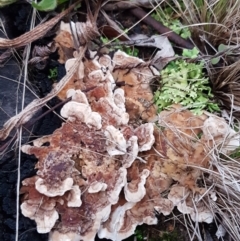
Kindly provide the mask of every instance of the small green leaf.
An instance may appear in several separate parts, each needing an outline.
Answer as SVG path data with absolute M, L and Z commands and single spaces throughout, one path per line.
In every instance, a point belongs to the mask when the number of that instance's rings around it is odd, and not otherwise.
M 54 10 L 57 6 L 57 0 L 43 0 L 38 3 L 32 2 L 32 6 L 38 10 L 41 11 L 50 11 Z
M 218 63 L 219 63 L 220 59 L 220 57 L 215 57 L 217 58 L 213 58 L 211 61 L 212 64 L 214 65 Z
M 198 56 L 199 52 L 199 50 L 195 47 L 192 49 L 183 49 L 182 56 L 190 58 L 196 58 Z
M 229 47 L 227 45 L 221 44 L 218 46 L 218 51 L 220 52 L 224 51 Z

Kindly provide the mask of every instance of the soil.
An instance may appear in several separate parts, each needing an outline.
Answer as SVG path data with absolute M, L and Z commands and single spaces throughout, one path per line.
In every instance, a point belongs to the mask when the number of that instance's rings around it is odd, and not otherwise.
M 14 145 L 0 158 L 0 240 L 9 241 L 15 240 L 16 220 L 16 191 L 18 160 L 18 149 Z M 16 56 L 6 62 L 0 69 L 0 129 L 7 120 L 21 110 L 21 104 L 23 88 L 23 74 L 20 69 L 19 58 Z M 59 81 L 65 74 L 65 70 L 64 66 L 58 63 L 56 54 L 50 55 L 50 57 L 44 69 L 40 70 L 33 68 L 29 68 L 29 83 L 28 81 L 25 97 L 25 106 L 35 98 L 34 92 L 40 97 L 45 96 L 51 89 L 54 81 L 48 77 L 50 69 L 57 68 L 58 76 L 56 81 Z M 153 227 L 144 225 L 138 229 L 137 234 L 150 240 L 188 241 L 189 237 L 185 226 L 176 220 L 173 216 L 167 217 L 159 216 L 159 224 Z M 6 31 L 9 38 L 14 38 L 29 30 L 30 23 L 31 5 L 20 2 L 18 5 L 14 4 L 1 10 L 0 14 L 3 20 Z M 50 112 L 32 125 L 24 128 L 22 143 L 29 141 L 35 137 L 50 134 L 57 128 L 61 126 L 61 120 L 56 114 Z M 19 241 L 48 241 L 48 234 L 37 234 L 35 222 L 23 216 L 20 211 L 19 224 Z M 36 172 L 35 166 L 37 159 L 33 156 L 21 154 L 21 162 L 20 166 L 21 176 L 21 181 L 26 178 L 33 176 Z M 118 13 L 112 13 L 117 20 L 122 24 L 124 28 L 129 28 L 136 22 L 135 18 L 125 13 L 120 12 Z M 141 33 L 151 35 L 153 30 L 144 24 L 141 24 L 132 29 L 130 33 Z M 216 227 L 208 225 L 201 225 L 203 236 L 207 232 L 212 238 L 204 240 L 217 240 L 214 234 L 216 231 Z M 48 43 L 52 39 L 48 37 L 37 41 L 32 45 L 43 45 Z M 145 58 L 153 53 L 140 48 L 140 54 Z M 53 99 L 47 104 L 52 108 L 61 101 L 57 99 Z M 7 140 L 0 144 L 5 144 L 12 138 L 14 138 L 15 132 L 13 132 Z M 47 111 L 48 109 L 44 107 L 37 115 L 38 116 Z M 60 107 L 54 110 L 59 113 Z M 133 236 L 126 240 L 134 240 Z M 0 37 L 4 37 L 2 33 L 0 31 Z M 17 51 L 22 54 L 23 49 Z

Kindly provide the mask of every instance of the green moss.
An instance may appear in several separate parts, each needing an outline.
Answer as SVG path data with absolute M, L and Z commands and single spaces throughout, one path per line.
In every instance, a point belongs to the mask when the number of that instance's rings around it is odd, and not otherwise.
M 180 104 L 191 110 L 194 114 L 198 115 L 202 114 L 203 110 L 207 110 L 211 112 L 218 111 L 220 110 L 217 104 L 212 102 L 213 95 L 210 87 L 208 78 L 205 77 L 204 70 L 204 62 L 194 63 L 189 63 L 184 60 L 176 60 L 169 63 L 167 67 L 161 71 L 160 87 L 154 94 L 154 100 L 159 112 L 173 104 Z M 199 51 L 195 48 L 191 50 L 183 50 L 183 56 L 189 58 L 193 57 L 197 57 Z

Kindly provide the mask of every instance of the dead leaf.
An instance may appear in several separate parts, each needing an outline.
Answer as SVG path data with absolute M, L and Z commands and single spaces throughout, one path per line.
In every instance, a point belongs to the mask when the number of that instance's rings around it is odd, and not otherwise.
M 175 53 L 172 46 L 170 42 L 166 36 L 156 35 L 151 36 L 150 38 L 145 35 L 141 34 L 137 34 L 139 35 L 132 36 L 130 39 L 138 41 L 134 44 L 137 46 L 150 47 L 154 47 L 158 49 L 159 49 L 152 60 L 152 62 L 157 69 L 160 70 L 170 61 L 174 59 Z

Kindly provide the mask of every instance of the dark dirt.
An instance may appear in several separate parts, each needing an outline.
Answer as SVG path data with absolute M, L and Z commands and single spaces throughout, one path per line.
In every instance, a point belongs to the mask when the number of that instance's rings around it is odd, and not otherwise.
M 9 241 L 15 240 L 15 234 L 16 202 L 16 193 L 17 167 L 18 153 L 13 146 L 13 150 L 9 150 L 0 160 L 0 240 Z M 21 87 L 18 86 L 17 83 L 13 83 L 10 79 L 17 79 L 19 75 L 18 66 L 14 60 L 10 60 L 4 67 L 0 69 L 0 75 L 9 78 L 8 80 L 0 76 L 0 95 L 1 103 L 0 122 L 1 120 L 0 128 L 2 128 L 3 123 L 11 116 L 15 115 L 16 107 L 18 105 L 20 111 L 21 100 L 21 96 L 16 97 L 17 93 L 21 94 Z M 48 135 L 61 125 L 61 121 L 58 116 L 51 112 L 45 116 L 39 121 L 34 124 L 32 128 L 24 131 L 22 143 L 23 143 L 29 140 L 30 132 L 34 136 Z M 19 240 L 24 241 L 36 240 L 43 241 L 47 240 L 47 234 L 37 234 L 35 222 L 25 217 L 20 214 L 19 225 Z M 21 159 L 21 181 L 26 178 L 33 176 L 36 172 L 34 167 L 37 160 L 35 157 L 22 154 Z M 38 90 L 44 95 L 48 90 L 47 86 L 50 86 L 49 80 L 43 74 L 38 78 L 42 77 L 41 82 L 42 84 Z M 28 90 L 26 93 L 26 104 L 30 103 L 35 98 Z M 53 100 L 48 103 L 50 107 L 53 106 L 60 101 L 57 100 Z M 48 108 L 43 108 L 41 112 L 44 113 Z M 59 108 L 54 111 L 59 112 Z M 17 99 L 19 103 L 16 103 Z
M 18 155 L 17 148 L 16 150 L 13 146 L 13 150 L 9 150 L 0 160 L 0 240 L 9 241 L 15 240 L 16 198 L 17 165 Z M 0 99 L 1 103 L 0 116 L 0 128 L 2 128 L 3 123 L 16 113 L 16 105 L 19 112 L 21 108 L 22 90 L 22 85 L 19 86 L 17 82 L 20 72 L 18 63 L 12 58 L 4 67 L 0 68 Z M 50 113 L 33 125 L 33 127 L 24 130 L 22 143 L 23 143 L 29 140 L 30 132 L 32 135 L 39 136 L 49 134 L 55 129 L 61 125 L 61 121 L 54 113 Z M 37 234 L 35 222 L 27 218 L 20 214 L 19 225 L 19 241 L 29 241 L 33 240 L 40 241 L 46 241 L 48 235 L 44 234 Z M 21 159 L 21 181 L 26 178 L 32 176 L 37 172 L 34 168 L 37 159 L 32 156 L 29 156 L 22 154 Z M 41 84 L 37 91 L 45 95 L 49 90 L 51 85 L 44 73 L 38 77 Z M 25 97 L 25 105 L 31 102 L 36 97 L 27 89 Z M 56 100 L 52 100 L 48 105 L 53 106 L 58 102 Z M 44 113 L 47 108 L 43 108 L 41 113 Z M 11 81 L 16 79 L 16 82 Z M 12 136 L 16 133 L 12 133 Z
M 0 240 L 7 241 L 15 240 L 16 221 L 16 189 L 18 161 L 18 150 L 13 146 L 7 153 L 0 157 Z M 19 60 L 16 56 L 6 62 L 0 69 L 0 128 L 2 128 L 3 124 L 11 117 L 20 112 L 22 103 L 23 81 L 23 74 L 20 68 Z M 18 4 L 18 5 L 7 7 L 1 10 L 0 15 L 3 20 L 6 31 L 9 38 L 14 38 L 29 30 L 31 11 L 32 7 L 28 4 Z M 29 83 L 27 83 L 24 105 L 28 104 L 37 97 L 32 93 L 37 93 L 38 96 L 43 96 L 51 90 L 52 85 L 51 81 L 47 78 L 49 68 L 41 72 L 32 71 L 32 76 L 29 76 Z M 31 127 L 24 129 L 22 143 L 28 141 L 31 134 L 37 136 L 45 135 L 51 133 L 62 124 L 60 120 L 54 113 L 49 113 Z M 20 213 L 19 222 L 19 241 L 48 241 L 48 234 L 37 234 L 35 222 L 25 217 Z M 37 160 L 35 157 L 22 154 L 21 159 L 21 181 L 26 178 L 33 176 L 36 172 L 34 167 Z M 64 68 L 55 61 L 49 62 L 48 68 L 57 67 L 60 79 L 65 73 Z M 59 101 L 53 99 L 48 105 L 53 106 Z M 47 108 L 43 108 L 41 111 L 43 114 Z M 8 140 L 16 133 L 13 132 Z M 6 37 L 1 33 L 1 37 Z M 20 55 L 23 50 L 19 50 Z M 38 115 L 42 114 L 39 112 Z

